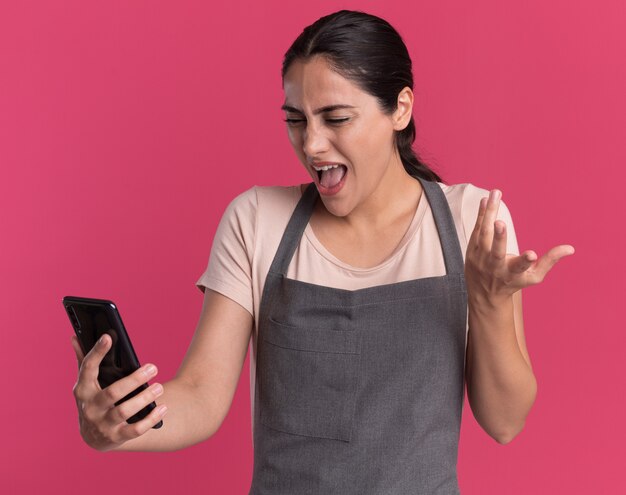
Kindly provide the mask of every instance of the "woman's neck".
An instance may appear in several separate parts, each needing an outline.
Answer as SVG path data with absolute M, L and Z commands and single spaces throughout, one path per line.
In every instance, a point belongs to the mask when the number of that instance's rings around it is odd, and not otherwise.
M 399 219 L 413 216 L 420 198 L 422 187 L 419 181 L 406 172 L 399 156 L 395 155 L 393 162 L 376 188 L 365 200 L 346 216 L 334 218 L 345 227 L 355 232 L 371 233 L 382 230 Z M 317 205 L 326 211 L 321 201 Z

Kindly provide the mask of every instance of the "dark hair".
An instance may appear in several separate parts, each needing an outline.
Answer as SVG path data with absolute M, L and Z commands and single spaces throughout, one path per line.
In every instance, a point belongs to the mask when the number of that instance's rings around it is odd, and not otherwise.
M 323 17 L 304 29 L 285 54 L 282 67 L 282 79 L 294 60 L 305 60 L 315 55 L 323 55 L 333 69 L 344 77 L 354 82 L 366 92 L 377 98 L 383 111 L 389 114 L 397 109 L 397 98 L 400 91 L 405 87 L 413 88 L 412 62 L 405 44 L 397 31 L 384 19 L 358 11 L 342 10 Z M 404 167 L 409 174 L 418 176 L 429 181 L 443 181 L 438 175 L 419 159 L 412 147 L 416 133 L 414 119 L 412 115 L 408 127 L 395 133 L 395 141 Z

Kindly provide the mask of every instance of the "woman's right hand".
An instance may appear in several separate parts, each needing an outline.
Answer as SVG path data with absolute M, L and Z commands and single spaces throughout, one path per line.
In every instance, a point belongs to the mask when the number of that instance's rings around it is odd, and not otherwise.
M 103 451 L 114 449 L 127 441 L 140 436 L 148 431 L 164 417 L 167 407 L 163 404 L 157 406 L 143 419 L 130 425 L 125 421 L 164 393 L 161 384 L 155 383 L 140 393 L 115 407 L 115 403 L 158 374 L 156 367 L 151 364 L 146 364 L 131 374 L 102 389 L 98 381 L 99 365 L 111 346 L 111 337 L 105 334 L 87 354 L 84 356 L 76 337 L 72 335 L 72 344 L 78 361 L 79 369 L 78 378 L 73 390 L 77 405 L 79 417 L 80 433 L 86 443 L 96 450 Z

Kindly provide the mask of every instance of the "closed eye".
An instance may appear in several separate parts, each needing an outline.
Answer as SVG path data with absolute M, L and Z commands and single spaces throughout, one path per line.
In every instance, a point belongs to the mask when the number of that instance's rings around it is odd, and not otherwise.
M 351 119 L 348 117 L 344 117 L 346 118 L 325 119 L 327 123 L 334 125 L 340 124 L 346 122 Z M 306 119 L 301 119 L 287 118 L 282 120 L 288 124 L 289 125 L 296 125 L 306 121 Z
M 327 122 L 331 124 L 340 124 L 345 122 L 349 120 L 349 116 L 344 118 L 326 119 Z
M 283 120 L 289 125 L 294 125 L 303 122 L 305 122 L 306 119 L 299 119 L 287 118 Z

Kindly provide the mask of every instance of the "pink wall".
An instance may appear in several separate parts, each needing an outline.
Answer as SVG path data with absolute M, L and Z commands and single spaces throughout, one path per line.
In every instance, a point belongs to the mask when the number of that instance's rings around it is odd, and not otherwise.
M 96 453 L 81 442 L 71 390 L 76 374 L 69 323 L 60 303 L 65 294 L 110 298 L 118 303 L 141 360 L 158 364 L 161 380 L 174 376 L 195 328 L 203 296 L 193 285 L 206 266 L 211 240 L 223 209 L 236 194 L 254 185 L 287 184 L 308 180 L 288 143 L 281 119 L 280 62 L 285 49 L 306 24 L 341 7 L 362 9 L 387 18 L 403 34 L 414 60 L 418 149 L 449 183 L 470 182 L 485 188 L 499 187 L 512 213 L 521 248 L 543 252 L 554 244 L 571 243 L 578 252 L 559 263 L 543 284 L 524 291 L 527 340 L 540 390 L 524 432 L 507 446 L 498 445 L 480 429 L 466 406 L 460 443 L 459 474 L 463 494 L 624 493 L 625 332 L 617 310 L 623 302 L 624 248 L 622 183 L 626 161 L 626 9 L 623 1 L 416 1 L 277 2 L 246 2 L 72 1 L 1 2 L 0 11 L 0 335 L 2 448 L 0 452 L 0 493 L 110 493 L 112 487 L 127 486 L 127 493 L 247 493 L 252 473 L 247 364 L 229 416 L 219 433 L 207 442 L 177 453 Z

